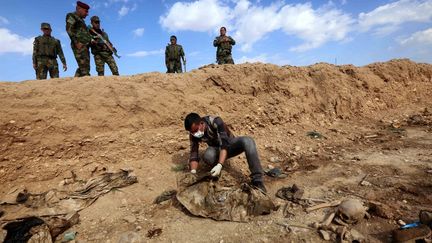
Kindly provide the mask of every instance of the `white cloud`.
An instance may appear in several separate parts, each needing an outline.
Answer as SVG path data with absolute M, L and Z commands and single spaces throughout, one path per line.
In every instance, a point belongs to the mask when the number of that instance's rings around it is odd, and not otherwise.
M 33 44 L 34 38 L 26 38 L 11 32 L 9 29 L 4 28 L 0 28 L 0 54 L 5 53 L 19 53 L 25 55 L 27 55 L 32 54 Z
M 220 1 L 216 0 L 198 0 L 193 2 L 176 2 L 163 17 L 162 15 L 159 21 L 163 28 L 164 28 L 171 32 L 188 30 L 205 32 L 209 31 L 213 31 L 223 25 L 226 25 L 229 21 L 231 17 L 231 9 Z
M 236 61 L 239 64 L 248 62 L 249 63 L 253 63 L 257 62 L 266 63 L 268 62 L 268 58 L 267 54 L 260 54 L 260 55 L 253 57 L 251 57 L 243 56 Z
M 304 43 L 296 47 L 290 49 L 294 51 L 304 51 L 318 47 L 330 41 L 341 41 L 345 40 L 349 32 L 352 31 L 352 25 L 355 21 L 347 14 L 337 9 L 331 8 L 321 8 L 314 10 L 309 2 L 305 4 L 289 5 L 284 6 L 279 12 L 279 16 L 282 20 L 282 28 L 285 33 L 293 35 L 305 41 Z
M 144 33 L 145 29 L 143 28 L 138 28 L 132 31 L 134 35 L 134 36 L 138 37 L 142 37 Z
M 130 8 L 125 6 L 122 6 L 118 12 L 119 16 L 122 17 L 128 14 L 130 10 Z
M 408 45 L 414 45 L 418 44 L 423 45 L 428 45 L 432 44 L 432 28 L 430 28 L 423 31 L 416 32 L 409 37 L 401 40 L 399 42 L 400 44 L 405 46 Z
M 9 24 L 9 22 L 7 18 L 0 16 L 0 23 L 1 25 L 5 25 Z
M 131 6 L 132 7 L 124 5 L 119 9 L 118 14 L 120 18 L 125 16 L 131 12 L 135 11 L 137 8 L 137 4 L 133 4 L 135 5 Z
M 236 60 L 237 64 L 238 62 L 239 64 L 248 62 L 251 63 L 259 62 L 264 63 L 272 63 L 278 65 L 285 65 L 291 63 L 291 61 L 283 57 L 278 54 L 273 55 L 269 55 L 265 53 L 257 56 L 250 57 L 246 56 L 243 56 L 237 59 Z
M 127 56 L 136 57 L 145 57 L 155 55 L 162 55 L 164 52 L 164 50 L 162 49 L 158 50 L 148 51 L 138 51 L 127 55 Z
M 188 30 L 205 32 L 217 30 L 222 25 L 228 26 L 228 31 L 232 32 L 233 36 L 240 45 L 243 51 L 250 51 L 254 43 L 266 37 L 269 33 L 280 30 L 284 32 L 288 35 L 292 35 L 301 39 L 305 42 L 301 45 L 290 49 L 294 51 L 304 51 L 318 47 L 329 41 L 343 41 L 351 30 L 351 26 L 355 21 L 347 14 L 337 9 L 336 10 L 331 3 L 315 10 L 310 3 L 292 5 L 279 1 L 268 6 L 261 6 L 259 2 L 253 3 L 248 0 L 238 0 L 233 7 L 224 4 L 224 0 L 197 0 L 190 3 L 182 2 L 178 2 L 173 5 L 164 16 L 160 16 L 160 25 L 170 31 L 179 31 Z
M 407 22 L 429 22 L 432 18 L 432 0 L 399 0 L 379 7 L 367 13 L 359 13 L 359 22 L 360 30 L 363 31 L 374 30 L 378 34 L 387 34 L 397 30 L 400 25 Z

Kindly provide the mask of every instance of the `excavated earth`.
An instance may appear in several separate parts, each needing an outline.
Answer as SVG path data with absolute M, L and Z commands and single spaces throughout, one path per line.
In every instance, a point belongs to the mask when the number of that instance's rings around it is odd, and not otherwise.
M 66 179 L 74 176 L 77 181 L 85 181 L 101 171 L 115 171 L 119 169 L 132 169 L 138 179 L 138 183 L 111 192 L 99 198 L 94 204 L 80 212 L 80 222 L 67 231 L 77 231 L 76 242 L 129 242 L 166 242 L 323 242 L 317 230 L 307 228 L 310 224 L 321 221 L 328 208 L 307 213 L 302 205 L 276 198 L 275 193 L 279 188 L 296 184 L 312 202 L 356 198 L 365 202 L 374 201 L 384 205 L 385 212 L 371 213 L 371 217 L 353 226 L 371 242 L 391 242 L 391 230 L 398 228 L 397 221 L 414 222 L 421 209 L 432 209 L 432 65 L 401 59 L 359 67 L 348 65 L 338 66 L 322 63 L 306 67 L 278 66 L 268 64 L 210 65 L 182 74 L 149 73 L 130 76 L 69 78 L 14 83 L 0 82 L 0 199 L 18 187 L 25 187 L 30 193 L 40 193 L 53 188 L 61 190 Z M 257 217 L 247 223 L 224 222 L 192 216 L 174 200 L 158 204 L 153 203 L 154 199 L 164 191 L 176 188 L 176 178 L 187 171 L 189 148 L 188 134 L 183 127 L 183 118 L 190 112 L 221 116 L 237 135 L 251 135 L 256 141 L 264 168 L 281 168 L 288 177 L 282 178 L 264 177 L 269 194 L 281 208 L 271 214 Z M 223 174 L 235 186 L 248 180 L 248 170 L 245 157 L 241 155 L 228 161 Z M 308 136 L 312 130 L 321 137 Z M 210 169 L 203 166 L 201 171 Z

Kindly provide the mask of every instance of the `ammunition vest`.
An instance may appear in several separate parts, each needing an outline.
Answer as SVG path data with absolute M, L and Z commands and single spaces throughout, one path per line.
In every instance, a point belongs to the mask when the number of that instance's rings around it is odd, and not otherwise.
M 36 55 L 39 57 L 45 57 L 56 58 L 58 53 L 57 54 L 57 50 L 58 40 L 53 37 L 49 36 L 40 36 L 36 38 L 37 47 L 37 51 Z

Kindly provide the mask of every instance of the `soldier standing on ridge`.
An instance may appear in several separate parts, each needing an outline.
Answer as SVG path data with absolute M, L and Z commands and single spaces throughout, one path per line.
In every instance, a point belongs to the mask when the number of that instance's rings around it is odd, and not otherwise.
M 100 20 L 98 16 L 91 17 L 91 22 L 92 28 L 90 29 L 90 33 L 96 41 L 91 44 L 91 51 L 94 56 L 94 59 L 98 76 L 104 76 L 104 71 L 105 63 L 107 63 L 113 75 L 119 75 L 118 68 L 115 61 L 113 57 L 113 53 L 107 45 L 110 45 L 111 49 L 115 50 L 112 44 L 109 40 L 107 33 L 103 31 L 100 27 Z M 100 37 L 99 39 L 98 34 L 108 43 L 106 44 Z
M 216 37 L 216 38 L 213 43 L 214 47 L 217 47 L 217 51 L 216 56 L 218 65 L 219 64 L 234 64 L 234 62 L 232 58 L 232 46 L 235 45 L 235 40 L 229 36 L 226 35 L 226 28 L 221 26 L 220 31 L 220 36 Z
M 75 77 L 90 76 L 90 59 L 89 46 L 92 38 L 86 25 L 84 20 L 88 15 L 89 6 L 83 2 L 77 1 L 76 12 L 68 13 L 66 17 L 66 30 L 71 40 L 71 47 L 78 65 L 78 67 L 75 73 Z
M 170 37 L 170 42 L 171 43 L 166 46 L 165 55 L 165 61 L 167 69 L 167 73 L 173 73 L 177 72 L 178 73 L 182 73 L 182 67 L 180 58 L 181 59 L 182 59 L 184 64 L 186 65 L 186 61 L 184 52 L 182 46 L 177 44 L 177 37 L 173 35 L 173 36 Z
M 41 23 L 41 29 L 44 35 L 36 37 L 34 41 L 33 54 L 33 67 L 36 71 L 36 79 L 47 79 L 47 73 L 49 72 L 51 78 L 59 78 L 59 72 L 57 60 L 58 55 L 63 65 L 63 70 L 66 71 L 67 69 L 66 61 L 63 52 L 60 41 L 55 38 L 51 36 L 52 29 L 49 23 Z

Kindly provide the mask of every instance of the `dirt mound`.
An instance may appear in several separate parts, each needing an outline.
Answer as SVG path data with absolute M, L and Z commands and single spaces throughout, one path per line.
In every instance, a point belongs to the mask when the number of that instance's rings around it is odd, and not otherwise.
M 219 115 L 230 124 L 235 134 L 253 135 L 256 140 L 265 166 L 269 158 L 274 157 L 283 162 L 280 166 L 287 172 L 299 171 L 302 176 L 318 171 L 310 181 L 304 181 L 303 186 L 322 185 L 324 179 L 321 168 L 349 155 L 358 156 L 347 148 L 377 148 L 378 140 L 393 141 L 401 138 L 386 130 L 392 124 L 408 124 L 413 115 L 419 114 L 432 105 L 432 65 L 417 63 L 404 59 L 358 67 L 347 65 L 339 66 L 323 63 L 305 67 L 277 66 L 269 64 L 209 65 L 187 73 L 174 75 L 170 74 L 152 73 L 119 77 L 100 77 L 66 78 L 41 81 L 27 81 L 19 83 L 0 83 L 0 182 L 3 186 L 0 190 L 0 195 L 4 195 L 19 184 L 27 185 L 34 191 L 42 191 L 48 186 L 57 185 L 73 171 L 82 179 L 88 178 L 97 171 L 129 167 L 136 170 L 140 183 L 129 191 L 128 197 L 141 196 L 126 203 L 114 203 L 102 202 L 104 210 L 92 211 L 95 217 L 113 218 L 122 217 L 128 212 L 119 211 L 109 216 L 103 214 L 119 204 L 153 216 L 152 222 L 137 218 L 135 222 L 143 222 L 142 227 L 155 228 L 155 223 L 162 224 L 174 232 L 186 222 L 196 226 L 201 225 L 201 221 L 194 219 L 190 223 L 186 215 L 173 213 L 168 216 L 142 204 L 150 204 L 160 192 L 175 185 L 173 166 L 187 162 L 189 140 L 182 126 L 182 120 L 187 113 L 193 111 L 203 114 Z M 241 157 L 232 161 L 227 167 L 241 181 L 247 180 L 247 167 Z M 84 222 L 82 228 L 78 228 L 88 240 L 102 241 L 88 236 L 99 229 L 86 228 Z M 312 130 L 324 133 L 324 139 L 311 139 L 304 134 Z M 416 149 L 426 149 L 429 145 L 427 132 L 421 134 L 423 144 L 418 143 Z M 341 177 L 352 177 L 341 164 L 340 168 L 332 173 Z M 245 235 L 235 235 L 231 229 L 227 229 L 230 241 L 242 240 Z M 159 219 L 177 217 L 182 219 L 178 225 Z M 185 235 L 177 240 L 199 241 L 201 238 L 189 238 Z M 166 233 L 165 240 L 177 239 L 174 233 Z M 266 234 L 267 239 L 279 239 L 273 233 Z M 119 236 L 108 229 L 107 238 Z M 272 192 L 282 185 L 275 182 Z M 390 170 L 386 167 L 379 167 L 383 173 Z M 422 193 L 418 202 L 425 203 Z M 389 147 L 401 146 L 396 142 Z M 431 123 L 421 123 L 423 127 Z M 360 168 L 355 175 L 360 176 Z

